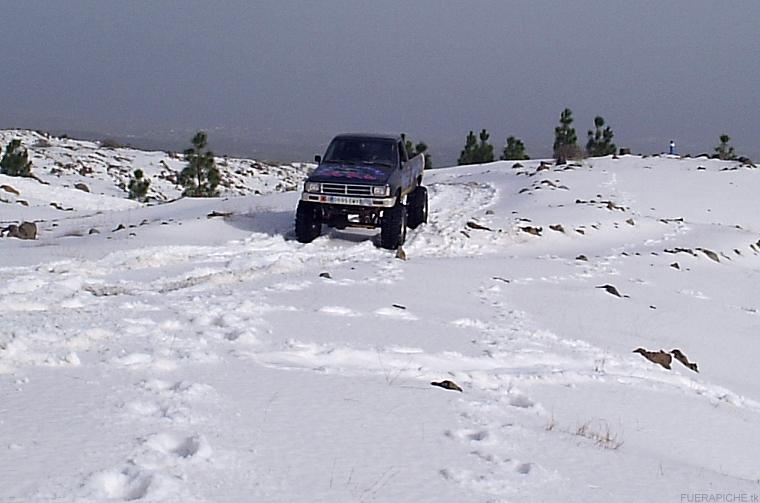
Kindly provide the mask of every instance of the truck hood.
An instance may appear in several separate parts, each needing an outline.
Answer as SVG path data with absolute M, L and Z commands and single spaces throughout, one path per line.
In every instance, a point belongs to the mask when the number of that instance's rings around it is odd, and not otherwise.
M 309 181 L 318 182 L 364 183 L 374 185 L 386 183 L 391 174 L 392 168 L 382 167 L 364 164 L 350 164 L 328 163 L 321 163 L 308 179 Z

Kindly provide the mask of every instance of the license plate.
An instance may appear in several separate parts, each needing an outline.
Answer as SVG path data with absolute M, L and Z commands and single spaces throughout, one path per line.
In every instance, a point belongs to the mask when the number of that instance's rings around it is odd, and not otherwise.
M 354 205 L 362 205 L 363 203 L 361 198 L 356 198 L 336 196 L 327 196 L 325 201 L 333 204 Z

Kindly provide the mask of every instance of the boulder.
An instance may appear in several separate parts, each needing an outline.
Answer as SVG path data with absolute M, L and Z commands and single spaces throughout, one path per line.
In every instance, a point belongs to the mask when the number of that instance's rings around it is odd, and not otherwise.
M 2 230 L 0 234 L 7 233 L 7 236 L 27 240 L 32 240 L 36 239 L 37 231 L 36 223 L 24 221 L 19 225 L 12 224 Z
M 90 193 L 89 187 L 85 184 L 80 182 L 75 184 L 74 187 L 75 188 L 82 191 Z
M 37 227 L 35 223 L 25 221 L 19 225 L 18 229 L 18 233 L 17 237 L 20 239 L 27 239 L 32 240 L 36 239 L 37 233 Z

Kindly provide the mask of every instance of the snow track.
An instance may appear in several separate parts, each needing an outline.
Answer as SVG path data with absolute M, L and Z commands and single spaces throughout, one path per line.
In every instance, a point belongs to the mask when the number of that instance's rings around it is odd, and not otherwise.
M 464 256 L 492 252 L 500 237 L 483 240 L 473 240 L 468 233 L 467 222 L 484 218 L 485 211 L 497 201 L 498 191 L 492 185 L 472 182 L 462 184 L 446 183 L 435 183 L 429 186 L 429 198 L 430 212 L 428 225 L 422 226 L 419 232 L 410 233 L 408 243 L 404 248 L 416 255 L 431 256 Z

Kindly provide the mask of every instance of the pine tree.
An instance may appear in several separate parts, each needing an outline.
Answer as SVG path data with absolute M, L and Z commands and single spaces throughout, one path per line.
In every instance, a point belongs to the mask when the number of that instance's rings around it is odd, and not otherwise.
M 6 146 L 5 153 L 0 161 L 0 173 L 10 176 L 31 177 L 32 175 L 31 170 L 32 164 L 28 157 L 28 152 L 22 145 L 20 140 L 14 139 Z
M 484 128 L 479 135 L 480 142 L 477 149 L 477 162 L 483 164 L 481 163 L 494 162 L 494 150 L 492 145 L 488 141 L 490 136 Z
M 460 154 L 458 165 L 475 164 L 480 164 L 494 161 L 493 146 L 487 142 L 490 136 L 484 128 L 477 138 L 472 130 L 469 132 L 464 149 Z
M 609 155 L 614 155 L 617 149 L 616 145 L 612 141 L 614 134 L 609 126 L 603 129 L 605 122 L 603 117 L 597 116 L 594 120 L 595 130 L 588 130 L 588 140 L 586 146 L 587 154 L 592 157 L 599 157 Z
M 428 151 L 428 147 L 426 143 L 420 142 L 415 145 L 413 143 L 408 137 L 405 141 L 405 146 L 407 153 L 407 155 L 410 159 L 415 156 L 420 154 L 424 154 L 425 164 L 425 169 L 432 169 L 432 162 L 430 153 Z
M 577 138 L 575 129 L 571 127 L 573 121 L 572 112 L 568 107 L 561 113 L 560 120 L 560 126 L 555 128 L 555 139 L 553 147 L 554 156 L 558 164 L 566 163 L 568 158 L 578 157 L 580 151 L 577 145 Z
M 214 197 L 218 194 L 216 189 L 220 181 L 220 174 L 215 164 L 214 155 L 210 150 L 204 150 L 207 144 L 207 136 L 205 132 L 200 131 L 193 137 L 192 141 L 193 147 L 184 151 L 185 160 L 189 163 L 182 171 L 179 176 L 179 184 L 185 188 L 182 196 L 199 197 Z
M 144 172 L 140 169 L 136 169 L 128 185 L 129 193 L 129 198 L 139 201 L 145 201 L 147 196 L 147 192 L 150 185 L 150 180 L 144 177 Z
M 525 151 L 525 146 L 523 141 L 513 136 L 509 136 L 505 147 L 501 156 L 501 160 L 528 160 L 529 158 Z
M 726 160 L 735 160 L 736 158 L 734 147 L 730 146 L 729 143 L 731 139 L 727 134 L 724 134 L 719 137 L 720 143 L 715 149 L 716 155 L 719 159 Z
M 458 165 L 474 164 L 477 162 L 475 159 L 477 147 L 477 138 L 472 130 L 470 131 L 466 139 L 466 143 L 464 148 L 461 152 L 458 161 Z

